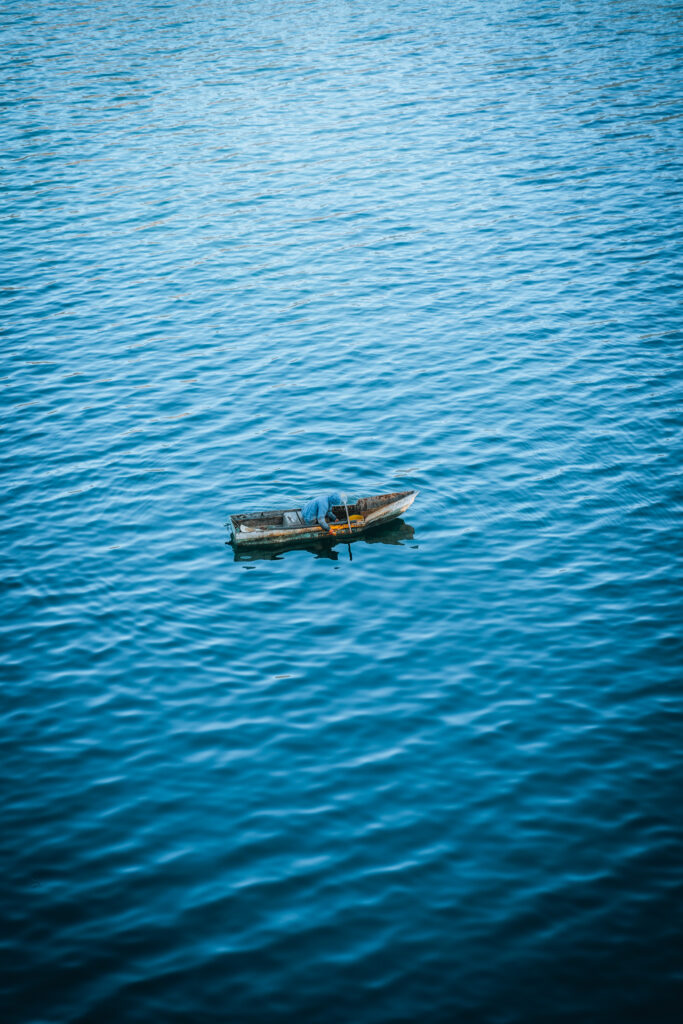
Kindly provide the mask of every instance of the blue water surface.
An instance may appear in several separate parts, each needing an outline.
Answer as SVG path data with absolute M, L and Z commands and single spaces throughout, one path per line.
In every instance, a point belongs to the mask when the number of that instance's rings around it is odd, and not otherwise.
M 682 1004 L 681 815 L 681 545 L 683 406 L 680 288 L 683 18 L 676 0 L 375 0 L 107 0 L 5 0 L 0 13 L 0 219 L 2 491 L 0 997 L 3 1022 L 322 1022 L 326 1024 L 674 1022 Z M 227 513 L 296 505 L 311 494 L 339 489 L 363 495 L 414 488 L 421 493 L 403 522 L 362 542 L 242 561 L 226 543 Z

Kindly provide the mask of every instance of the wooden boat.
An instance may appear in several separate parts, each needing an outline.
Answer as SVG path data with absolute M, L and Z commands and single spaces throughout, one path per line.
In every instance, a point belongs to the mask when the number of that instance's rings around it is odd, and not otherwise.
M 287 509 L 232 515 L 226 524 L 232 530 L 232 543 L 237 547 L 271 546 L 322 539 L 347 540 L 363 533 L 373 527 L 387 522 L 403 514 L 413 503 L 418 493 L 415 489 L 361 498 L 348 505 L 350 528 L 345 506 L 334 506 L 332 510 L 339 522 L 330 524 L 329 534 L 318 523 L 307 524 L 300 518 L 301 508 Z

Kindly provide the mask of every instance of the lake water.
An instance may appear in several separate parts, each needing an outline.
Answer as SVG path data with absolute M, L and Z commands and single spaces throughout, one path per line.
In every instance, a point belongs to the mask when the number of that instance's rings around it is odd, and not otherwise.
M 175 0 L 147 4 L 5 0 L 1 17 L 2 523 L 0 932 L 3 1022 L 436 1022 L 675 1021 L 681 1004 L 681 776 L 683 371 L 681 365 L 681 8 L 673 0 L 426 2 Z M 227 543 L 227 513 L 295 505 L 312 494 L 339 489 L 362 495 L 411 488 L 421 493 L 401 525 L 352 545 L 243 561 Z

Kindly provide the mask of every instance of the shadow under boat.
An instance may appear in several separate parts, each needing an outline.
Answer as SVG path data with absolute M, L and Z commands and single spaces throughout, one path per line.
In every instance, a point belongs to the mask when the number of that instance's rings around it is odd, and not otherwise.
M 283 558 L 286 553 L 294 551 L 308 551 L 317 558 L 325 558 L 338 561 L 340 548 L 350 547 L 354 545 L 379 543 L 393 545 L 400 545 L 414 538 L 414 527 L 401 519 L 395 519 L 389 522 L 369 529 L 359 536 L 341 539 L 325 537 L 315 541 L 297 542 L 286 542 L 276 547 L 271 546 L 260 548 L 250 547 L 247 551 L 233 546 L 234 562 L 251 562 L 261 560 L 278 560 Z

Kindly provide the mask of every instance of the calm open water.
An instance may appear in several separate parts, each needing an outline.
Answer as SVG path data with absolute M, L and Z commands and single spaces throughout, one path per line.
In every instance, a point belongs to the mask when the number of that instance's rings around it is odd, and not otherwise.
M 2 337 L 2 518 L 0 936 L 2 1022 L 423 1022 L 674 1021 L 682 990 L 681 545 L 683 406 L 680 299 L 682 18 L 675 0 L 430 2 L 172 0 L 156 3 L 5 0 L 1 11 Z M 226 513 L 293 504 L 322 489 L 364 494 L 412 487 L 421 494 L 402 524 L 350 547 L 241 561 L 226 544 Z

